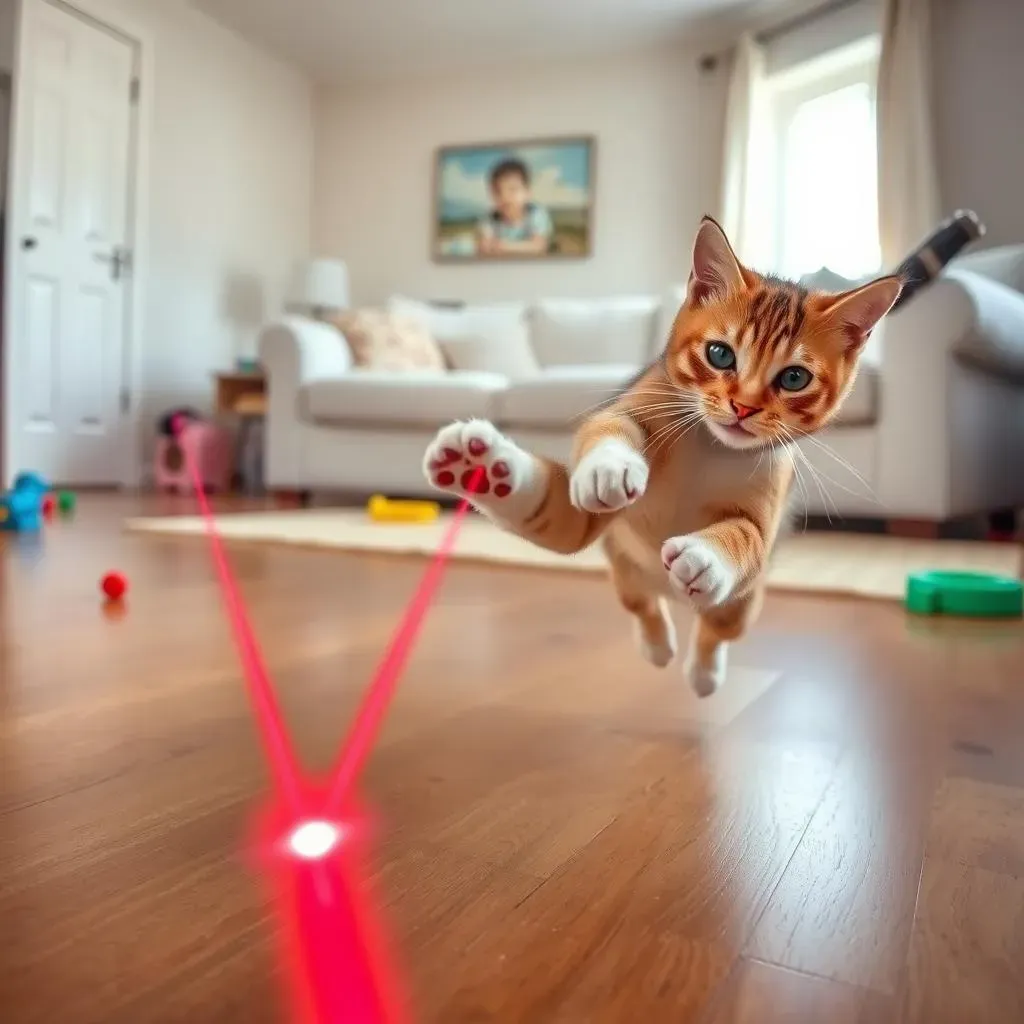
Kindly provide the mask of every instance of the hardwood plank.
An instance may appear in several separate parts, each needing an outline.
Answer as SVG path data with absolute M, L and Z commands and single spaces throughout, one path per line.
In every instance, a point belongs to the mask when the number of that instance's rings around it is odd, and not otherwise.
M 926 859 L 910 953 L 908 976 L 901 1019 L 906 1024 L 960 1024 L 977 1021 L 987 1024 L 1016 1024 L 1024 1018 L 1024 880 L 966 865 Z
M 1024 879 L 1024 797 L 1021 789 L 951 777 L 945 781 L 936 796 L 928 838 L 927 855 L 934 859 L 980 868 Z
M 739 961 L 719 995 L 700 1020 L 700 1024 L 826 1024 L 884 1024 L 889 1008 L 876 994 L 842 983 L 808 975 L 752 960 L 744 959 Z
M 933 777 L 924 757 L 913 771 L 900 780 L 901 753 L 877 751 L 871 752 L 847 752 L 836 778 L 815 814 L 746 949 L 747 955 L 798 970 L 889 994 L 896 992 L 901 981 L 913 921 Z
M 455 996 L 441 1007 L 440 1019 L 573 1019 L 585 1019 L 607 1000 L 609 980 L 621 969 L 638 979 L 629 989 L 632 1000 L 615 1000 L 622 1013 L 695 1012 L 723 976 L 767 900 L 834 770 L 835 751 L 812 742 L 805 749 L 724 739 L 720 745 L 691 752 L 658 747 L 638 763 L 636 784 L 644 786 L 645 801 L 624 806 L 614 821 L 503 920 L 501 931 L 479 937 L 472 958 L 457 969 Z M 665 981 L 639 980 L 645 966 Z M 687 962 L 704 965 L 696 974 L 681 969 Z M 609 1020 L 627 1019 L 608 1008 Z M 637 942 L 645 952 L 635 961 Z

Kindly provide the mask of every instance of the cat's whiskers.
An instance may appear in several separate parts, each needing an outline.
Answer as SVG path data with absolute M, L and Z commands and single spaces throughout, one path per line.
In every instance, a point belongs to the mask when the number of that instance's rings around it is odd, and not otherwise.
M 677 408 L 674 415 L 661 414 L 658 418 L 667 420 L 663 423 L 648 436 L 645 446 L 645 450 L 661 436 L 673 430 L 682 422 L 687 423 L 694 414 L 693 412 L 681 408 Z
M 878 503 L 877 497 L 866 482 L 860 478 L 859 482 L 863 483 L 870 493 L 866 495 L 851 488 L 836 480 L 819 467 L 814 467 L 806 453 L 800 447 L 800 439 L 791 437 L 792 448 L 809 468 L 813 468 L 815 474 L 833 486 L 853 497 L 862 498 L 866 497 Z M 856 472 L 851 467 L 847 467 L 857 476 Z
M 593 386 L 588 390 L 604 392 L 605 396 L 597 402 L 573 417 L 574 421 L 583 419 L 598 411 L 604 406 L 611 404 L 621 395 L 619 391 L 608 393 L 607 386 Z M 689 397 L 681 389 L 670 386 L 662 390 L 653 390 L 646 388 L 630 391 L 630 394 L 658 399 L 680 400 Z
M 811 433 L 796 427 L 792 427 L 800 434 L 800 440 L 805 439 L 831 458 L 841 467 L 847 470 L 869 492 L 868 496 L 875 501 L 879 501 L 877 494 L 869 482 L 851 464 L 836 453 L 833 449 Z M 856 494 L 852 491 L 847 492 L 851 494 Z
M 703 414 L 697 407 L 684 410 L 684 415 L 673 419 L 648 438 L 643 450 L 645 456 L 650 452 L 651 458 L 667 445 L 670 449 L 687 433 L 704 420 Z
M 793 478 L 799 490 L 804 510 L 804 520 L 802 530 L 806 532 L 809 515 L 809 495 L 803 479 L 797 458 L 791 458 L 791 464 L 794 474 Z M 770 450 L 774 459 L 775 448 L 773 446 Z
M 836 486 L 840 486 L 815 468 L 806 455 L 795 442 L 790 449 L 793 453 L 796 459 L 804 465 L 818 489 L 827 520 L 831 526 L 832 520 L 829 511 L 829 501 L 838 517 L 842 518 L 837 504 L 822 482 L 822 475 L 830 483 Z M 794 441 L 788 428 L 780 425 L 781 429 Z M 794 462 L 794 468 L 798 465 Z

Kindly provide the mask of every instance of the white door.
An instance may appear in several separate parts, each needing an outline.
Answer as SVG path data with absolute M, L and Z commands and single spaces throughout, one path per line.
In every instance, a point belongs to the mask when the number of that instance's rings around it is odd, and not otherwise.
M 85 485 L 116 484 L 124 479 L 127 424 L 126 355 L 129 291 L 126 279 L 130 266 L 128 229 L 131 188 L 135 50 L 131 43 L 63 6 L 43 0 L 25 0 L 17 69 L 11 238 L 12 286 L 6 392 L 8 399 L 8 477 L 21 470 L 34 470 L 59 483 Z

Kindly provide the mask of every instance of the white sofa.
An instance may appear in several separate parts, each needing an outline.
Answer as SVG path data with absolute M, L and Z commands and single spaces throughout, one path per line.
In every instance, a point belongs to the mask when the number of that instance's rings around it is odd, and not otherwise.
M 292 316 L 262 330 L 259 356 L 270 381 L 265 478 L 271 489 L 409 495 L 430 494 L 420 469 L 423 450 L 439 426 L 455 418 L 481 417 L 493 420 L 524 445 L 552 457 L 567 459 L 573 428 L 584 413 L 612 393 L 660 350 L 683 294 L 680 287 L 663 297 L 575 301 L 561 300 L 442 309 L 395 297 L 392 310 L 420 317 L 433 334 L 476 346 L 474 369 L 400 373 L 353 369 L 346 341 L 333 326 Z M 801 497 L 809 513 L 836 516 L 943 520 L 1024 505 L 1024 250 L 1023 246 L 980 252 L 955 261 L 948 272 L 886 320 L 873 337 L 857 383 L 837 421 L 802 450 L 820 478 L 815 482 L 805 470 Z M 523 342 L 509 332 L 525 332 L 531 366 L 508 368 L 508 346 Z

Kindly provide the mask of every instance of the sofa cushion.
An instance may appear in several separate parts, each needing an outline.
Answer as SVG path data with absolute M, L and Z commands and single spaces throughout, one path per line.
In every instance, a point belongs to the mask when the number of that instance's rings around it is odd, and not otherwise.
M 484 333 L 440 337 L 438 341 L 448 366 L 456 370 L 493 372 L 512 379 L 522 379 L 534 376 L 540 371 L 526 334 L 525 327 L 512 329 L 495 329 Z
M 658 323 L 659 301 L 651 297 L 587 300 L 540 300 L 528 311 L 528 318 L 532 348 L 541 367 L 578 366 L 588 364 L 630 364 L 638 366 L 650 359 Z
M 444 370 L 444 360 L 438 344 L 427 329 L 417 320 L 376 309 L 362 309 L 343 312 L 333 317 L 328 321 L 339 329 L 348 343 L 356 366 L 400 372 L 412 370 Z
M 599 365 L 555 367 L 532 379 L 511 382 L 498 399 L 499 421 L 502 425 L 562 430 L 575 429 L 587 413 L 597 408 L 601 402 L 616 395 L 638 371 L 638 365 L 605 364 Z
M 469 304 L 456 307 L 434 305 L 395 294 L 388 301 L 387 308 L 392 314 L 417 321 L 436 339 L 444 354 L 447 364 L 454 369 L 479 370 L 499 373 L 512 378 L 527 377 L 537 372 L 539 368 L 531 346 L 525 316 L 526 304 L 514 302 L 483 304 Z
M 399 374 L 370 370 L 357 370 L 338 378 L 313 381 L 303 386 L 300 395 L 301 407 L 305 416 L 316 423 L 374 425 L 384 427 L 437 427 L 454 419 L 498 417 L 496 399 L 507 387 L 507 379 L 499 375 L 487 373 L 412 371 Z

